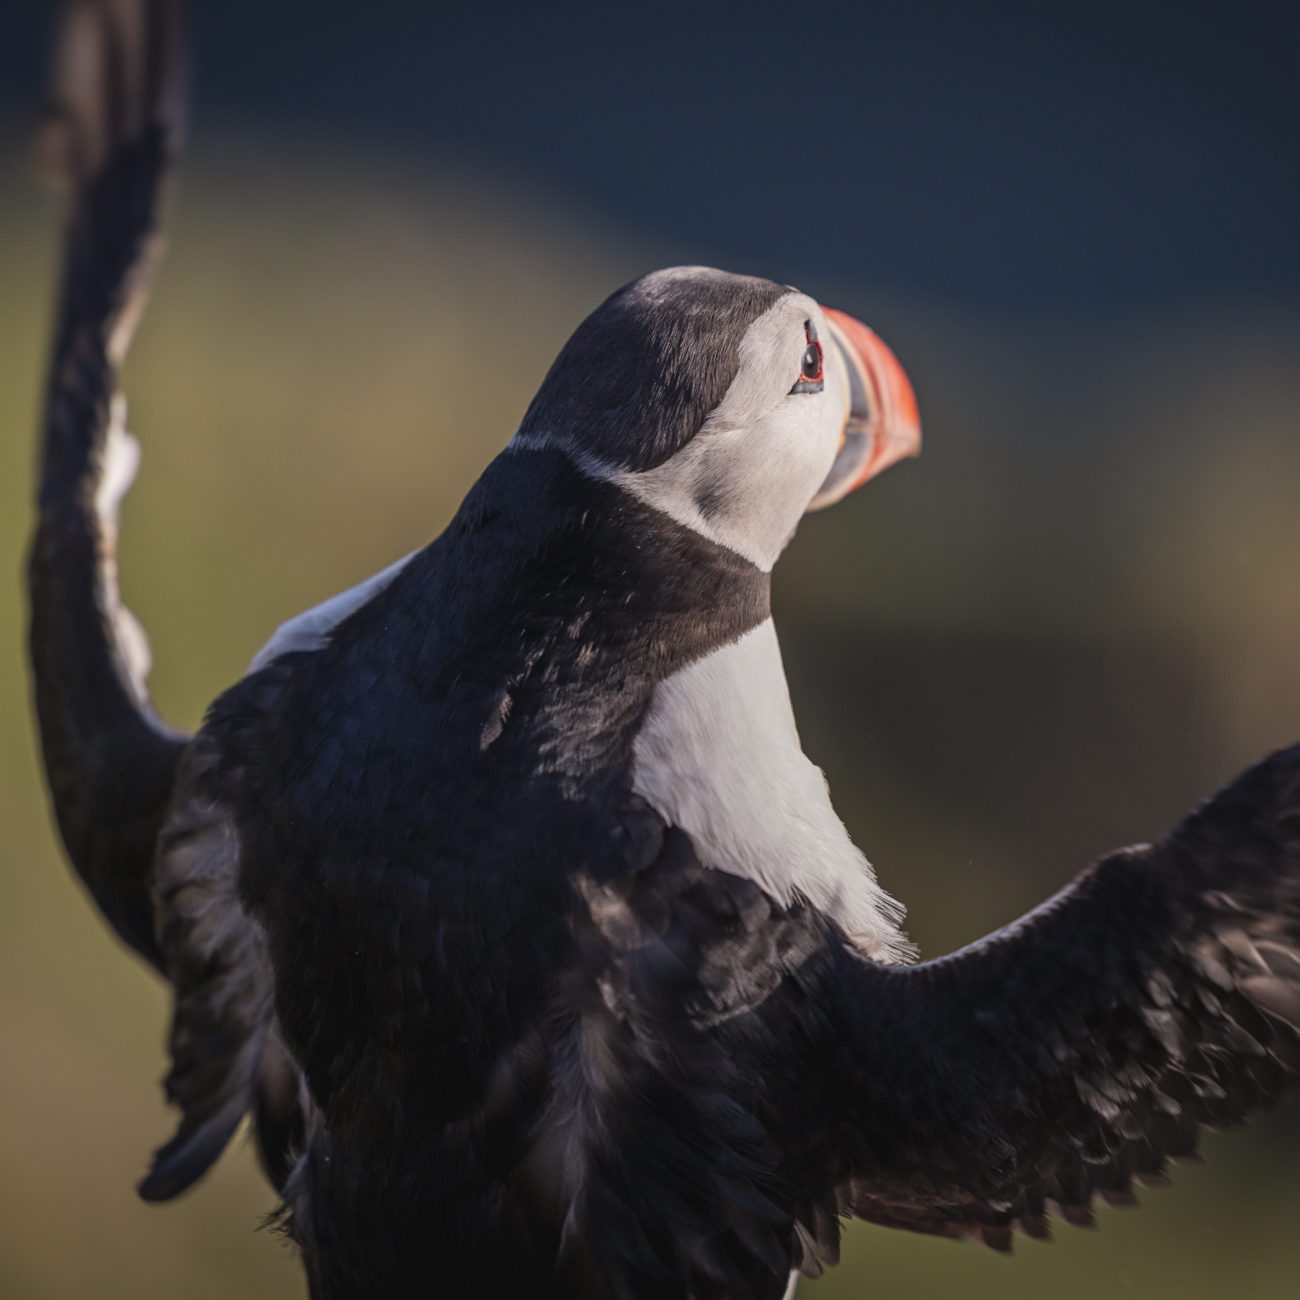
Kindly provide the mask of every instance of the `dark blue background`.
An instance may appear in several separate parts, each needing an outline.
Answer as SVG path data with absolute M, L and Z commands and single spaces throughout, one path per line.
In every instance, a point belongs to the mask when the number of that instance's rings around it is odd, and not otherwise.
M 196 6 L 200 115 L 419 145 L 436 158 L 536 182 L 605 220 L 699 258 L 816 284 L 823 274 L 999 311 L 1115 311 L 1208 294 L 1300 298 L 1300 4 L 883 4 L 437 5 L 388 0 L 353 3 L 226 0 Z M 0 40 L 0 99 L 25 114 L 38 95 L 50 6 L 19 0 Z

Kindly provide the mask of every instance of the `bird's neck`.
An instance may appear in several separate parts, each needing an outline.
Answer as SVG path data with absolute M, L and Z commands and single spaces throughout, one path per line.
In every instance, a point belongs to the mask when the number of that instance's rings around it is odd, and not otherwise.
M 744 558 L 658 512 L 618 486 L 586 476 L 558 450 L 505 451 L 482 475 L 444 535 L 429 550 L 422 592 L 432 636 L 445 652 L 458 635 L 477 654 L 490 645 L 493 626 L 508 633 L 510 645 L 530 657 L 558 655 L 566 673 L 578 667 L 591 685 L 603 674 L 645 673 L 660 678 L 734 640 L 769 616 L 771 576 Z
M 412 695 L 441 711 L 440 728 L 453 725 L 446 701 L 486 701 L 492 716 L 454 716 L 465 747 L 491 753 L 492 768 L 501 771 L 504 752 L 514 749 L 521 767 L 538 748 L 547 771 L 567 774 L 574 789 L 589 789 L 600 774 L 625 779 L 633 740 L 658 683 L 742 637 L 769 616 L 770 576 L 748 561 L 661 514 L 617 486 L 586 477 L 558 451 L 507 451 L 489 466 L 442 537 L 409 563 L 377 601 L 370 619 L 387 630 L 375 645 L 403 645 L 401 674 L 409 680 Z

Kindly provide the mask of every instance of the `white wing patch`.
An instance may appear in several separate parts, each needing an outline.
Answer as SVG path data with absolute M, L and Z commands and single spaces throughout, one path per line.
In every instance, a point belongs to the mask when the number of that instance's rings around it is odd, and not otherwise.
M 877 884 L 873 870 L 834 811 L 823 773 L 801 750 L 774 626 L 770 618 L 731 645 L 694 663 L 659 684 L 634 749 L 634 789 L 664 817 L 690 834 L 704 864 L 751 879 L 784 904 L 802 897 L 839 924 L 851 942 L 874 960 L 907 961 L 915 954 L 900 928 L 905 910 Z
M 125 669 L 125 677 L 138 705 L 143 706 L 145 716 L 152 720 L 147 685 L 152 659 L 148 638 L 140 622 L 122 601 L 119 588 L 117 553 L 119 515 L 122 502 L 134 481 L 140 464 L 140 443 L 125 429 L 126 403 L 120 392 L 112 397 L 109 422 L 95 492 L 94 505 L 99 537 L 99 561 L 105 611 L 111 638 Z
M 254 657 L 249 668 L 250 673 L 260 670 L 281 654 L 293 651 L 311 651 L 323 647 L 332 629 L 390 585 L 416 552 L 412 552 L 355 586 L 298 615 L 282 624 Z

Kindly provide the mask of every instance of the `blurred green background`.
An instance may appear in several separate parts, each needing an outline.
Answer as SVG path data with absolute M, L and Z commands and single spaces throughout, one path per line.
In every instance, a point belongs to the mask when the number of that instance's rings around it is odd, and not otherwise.
M 1287 277 L 1227 276 L 1139 293 L 1004 299 L 975 285 L 912 287 L 882 246 L 878 276 L 813 262 L 806 287 L 877 326 L 902 357 L 918 389 L 927 436 L 925 454 L 804 527 L 776 574 L 776 612 L 806 749 L 827 769 L 838 807 L 889 888 L 910 905 L 910 933 L 932 955 L 1016 916 L 1102 850 L 1158 833 L 1250 758 L 1300 736 L 1300 508 L 1300 306 Z M 747 247 L 666 222 L 664 234 L 522 168 L 470 166 L 450 153 L 273 116 L 270 124 L 223 112 L 199 121 L 158 289 L 127 373 L 131 427 L 145 445 L 142 475 L 124 513 L 123 589 L 154 643 L 153 694 L 168 719 L 190 727 L 281 620 L 430 539 L 505 440 L 567 332 L 611 288 L 652 266 L 699 259 L 781 277 L 785 266 L 739 261 Z M 19 570 L 30 522 L 31 467 L 57 252 L 57 205 L 38 188 L 16 129 L 0 149 L 0 524 L 0 906 L 0 1297 L 285 1297 L 304 1293 L 290 1250 L 258 1225 L 273 1206 L 246 1149 L 234 1150 L 193 1194 L 161 1210 L 137 1202 L 131 1184 L 170 1125 L 159 1091 L 166 1001 L 155 979 L 107 936 L 62 862 L 49 823 L 31 735 Z M 845 1266 L 806 1293 L 841 1297 L 1294 1297 L 1300 1284 L 1300 1117 L 1294 1104 L 1243 1133 L 1209 1140 L 1210 1168 L 1182 1170 L 1173 1189 L 1146 1193 L 1140 1212 L 1103 1211 L 1099 1235 L 1062 1227 L 1053 1245 L 1021 1244 L 1014 1257 L 857 1226 L 848 1231 Z

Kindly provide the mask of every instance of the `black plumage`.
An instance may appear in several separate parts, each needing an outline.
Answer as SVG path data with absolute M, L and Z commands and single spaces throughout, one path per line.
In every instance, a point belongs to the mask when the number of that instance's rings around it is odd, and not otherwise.
M 878 965 L 851 949 L 832 918 L 799 899 L 786 904 L 702 858 L 698 845 L 632 791 L 633 745 L 659 683 L 757 627 L 769 616 L 769 574 L 574 463 L 590 453 L 629 469 L 661 464 L 690 440 L 735 375 L 740 334 L 787 289 L 710 271 L 636 284 L 614 296 L 576 332 L 524 422 L 534 446 L 502 453 L 472 490 L 449 529 L 316 645 L 288 650 L 220 696 L 195 738 L 169 732 L 148 709 L 113 580 L 112 519 L 97 503 L 115 421 L 113 383 L 139 301 L 178 125 L 178 6 L 165 0 L 82 0 L 72 17 L 100 61 L 99 93 L 68 102 L 72 212 L 46 419 L 38 528 L 30 566 L 35 697 L 54 806 L 71 860 L 117 932 L 158 967 L 175 990 L 168 1091 L 182 1119 L 140 1188 L 148 1199 L 171 1198 L 202 1176 L 249 1113 L 317 1297 L 448 1294 L 718 1298 L 782 1296 L 792 1268 L 813 1274 L 836 1258 L 841 1215 L 1008 1246 L 1013 1229 L 1043 1236 L 1049 1213 L 1084 1222 L 1096 1196 L 1119 1201 L 1195 1148 L 1199 1126 L 1236 1123 L 1279 1095 L 1300 1070 L 1300 748 L 1265 759 L 1156 844 L 1111 855 L 1026 919 L 950 957 L 910 967 Z M 575 383 L 586 372 L 617 375 L 613 386 Z
M 128 663 L 128 636 L 116 588 L 115 529 L 96 504 L 115 418 L 116 378 L 146 294 L 159 243 L 158 223 L 182 128 L 182 38 L 180 8 L 171 2 L 124 8 L 85 2 L 69 7 L 54 107 L 46 133 L 47 154 L 71 200 L 45 407 L 36 529 L 29 557 L 30 637 L 37 715 L 54 808 L 69 857 L 120 937 L 151 961 L 158 962 L 147 882 L 152 849 L 185 741 L 157 719 Z

